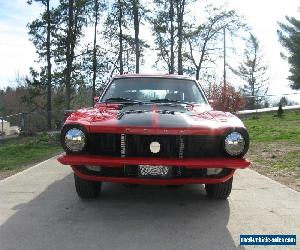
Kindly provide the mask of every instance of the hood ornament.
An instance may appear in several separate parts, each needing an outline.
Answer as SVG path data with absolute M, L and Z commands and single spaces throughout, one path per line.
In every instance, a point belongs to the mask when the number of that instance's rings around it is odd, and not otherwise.
M 159 151 L 160 153 L 161 146 L 159 142 L 153 141 L 155 142 L 151 142 L 150 145 L 150 151 L 154 154 L 158 153 Z

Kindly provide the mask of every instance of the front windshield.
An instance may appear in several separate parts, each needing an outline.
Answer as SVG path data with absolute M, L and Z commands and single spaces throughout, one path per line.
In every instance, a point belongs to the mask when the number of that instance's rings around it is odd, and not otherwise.
M 201 92 L 198 86 L 195 81 L 182 79 L 156 78 L 152 78 L 148 77 L 142 78 L 130 78 L 114 79 L 100 101 L 105 102 L 111 100 L 117 101 L 128 100 L 146 102 L 160 101 L 165 102 L 173 101 L 180 102 L 185 102 L 199 104 L 206 104 L 206 101 Z

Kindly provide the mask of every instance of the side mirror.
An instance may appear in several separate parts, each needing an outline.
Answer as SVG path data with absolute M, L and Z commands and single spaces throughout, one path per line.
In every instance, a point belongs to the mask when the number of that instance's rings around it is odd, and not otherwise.
M 94 102 L 95 105 L 99 100 L 100 98 L 97 96 L 93 98 Z

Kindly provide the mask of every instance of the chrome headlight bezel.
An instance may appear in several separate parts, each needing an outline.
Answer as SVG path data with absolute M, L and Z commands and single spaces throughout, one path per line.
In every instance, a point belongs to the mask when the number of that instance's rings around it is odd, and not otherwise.
M 63 129 L 61 136 L 61 142 L 64 149 L 67 153 L 71 153 L 76 154 L 84 152 L 87 144 L 87 135 L 84 129 L 78 126 L 68 126 Z
M 234 130 L 229 132 L 225 134 L 223 141 L 223 149 L 226 155 L 230 156 L 231 157 L 242 157 L 247 153 L 249 146 L 249 137 L 247 131 L 243 129 L 239 130 Z

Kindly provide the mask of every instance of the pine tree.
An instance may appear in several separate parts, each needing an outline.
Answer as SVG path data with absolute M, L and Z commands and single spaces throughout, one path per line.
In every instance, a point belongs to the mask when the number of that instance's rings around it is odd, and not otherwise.
M 96 94 L 96 83 L 97 65 L 97 30 L 99 15 L 100 8 L 98 0 L 94 0 L 93 12 L 94 20 L 94 32 L 93 51 L 93 57 L 92 62 L 93 60 L 93 65 L 92 70 L 93 68 L 92 88 L 92 102 Z
M 279 28 L 280 28 L 277 32 L 279 40 L 283 47 L 287 50 L 287 54 L 281 53 L 282 57 L 287 60 L 290 65 L 290 75 L 288 78 L 291 82 L 291 89 L 300 89 L 300 20 L 293 17 L 286 17 L 286 23 L 279 23 Z
M 54 36 L 55 51 L 53 51 L 58 70 L 60 70 L 62 74 L 60 83 L 65 85 L 65 109 L 69 110 L 71 107 L 71 103 L 72 93 L 76 87 L 76 83 L 81 82 L 80 78 L 76 79 L 81 75 L 80 66 L 76 61 L 80 55 L 76 55 L 76 51 L 79 51 L 78 46 L 83 35 L 83 29 L 87 24 L 87 18 L 90 7 L 91 2 L 87 0 L 60 0 L 60 4 L 56 10 L 56 16 L 59 21 L 58 24 L 58 29 Z
M 135 59 L 135 73 L 139 73 L 140 71 L 140 61 L 142 54 L 143 49 L 148 46 L 146 43 L 139 38 L 140 30 L 140 25 L 142 21 L 147 19 L 147 14 L 148 10 L 143 6 L 142 5 L 140 0 L 128 0 L 129 5 L 130 7 L 130 11 L 129 13 L 133 22 L 134 35 L 134 39 Z
M 130 13 L 130 6 L 128 2 L 123 0 L 117 0 L 112 6 L 109 11 L 109 13 L 105 22 L 105 29 L 103 33 L 107 48 L 109 48 L 110 52 L 114 54 L 117 59 L 118 71 L 121 76 L 125 72 L 131 72 L 134 70 L 135 60 L 135 51 L 134 40 L 130 34 L 130 19 L 129 21 Z
M 254 109 L 260 107 L 265 99 L 264 95 L 267 94 L 269 77 L 267 75 L 268 66 L 264 64 L 263 59 L 262 53 L 258 39 L 257 39 L 252 33 L 247 41 L 245 50 L 244 54 L 245 60 L 241 63 L 237 69 L 231 68 L 234 74 L 238 76 L 245 82 L 246 82 L 242 90 L 245 96 L 248 96 L 247 101 L 246 108 Z
M 153 32 L 155 39 L 156 48 L 158 51 L 157 58 L 157 62 L 163 61 L 162 62 L 167 65 L 167 69 L 170 74 L 174 74 L 176 70 L 175 69 L 175 55 L 177 51 L 175 50 L 176 44 L 176 28 L 177 30 L 176 23 L 175 0 L 168 0 L 166 1 L 156 0 L 154 1 L 156 9 L 154 18 L 152 18 Z
M 96 82 L 98 67 L 98 57 L 99 47 L 97 43 L 98 33 L 98 27 L 100 16 L 102 11 L 106 9 L 106 4 L 104 1 L 98 0 L 93 0 L 93 4 L 91 4 L 92 9 L 88 12 L 91 12 L 91 17 L 94 28 L 93 48 L 92 51 L 92 105 L 94 102 L 94 98 L 96 95 Z
M 51 129 L 52 113 L 52 74 L 51 70 L 52 66 L 51 61 L 51 36 L 54 30 L 54 24 L 52 18 L 52 14 L 50 8 L 50 0 L 33 0 L 42 4 L 45 8 L 45 12 L 41 16 L 41 18 L 34 21 L 28 25 L 29 29 L 29 34 L 33 43 L 36 47 L 38 55 L 41 60 L 46 60 L 47 64 L 47 85 L 46 83 L 47 89 L 47 108 L 46 106 L 47 114 L 47 129 L 49 130 Z M 27 2 L 32 5 L 32 0 Z
M 191 22 L 193 22 L 193 17 L 189 15 L 189 10 L 190 4 L 195 0 L 168 0 L 164 1 L 160 0 L 154 0 L 155 6 L 154 16 L 151 21 L 152 21 L 154 38 L 155 38 L 156 50 L 158 50 L 157 63 L 162 62 L 168 66 L 164 68 L 166 68 L 170 74 L 174 74 L 176 72 L 181 76 L 186 70 L 184 63 L 186 58 L 185 55 L 187 37 L 191 26 Z

